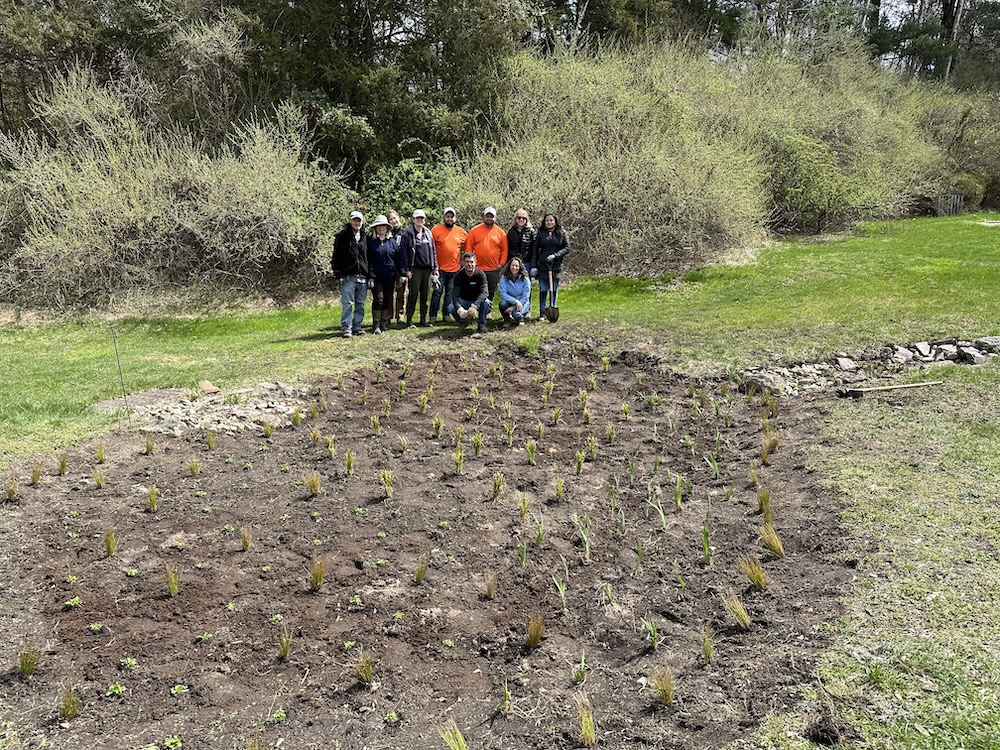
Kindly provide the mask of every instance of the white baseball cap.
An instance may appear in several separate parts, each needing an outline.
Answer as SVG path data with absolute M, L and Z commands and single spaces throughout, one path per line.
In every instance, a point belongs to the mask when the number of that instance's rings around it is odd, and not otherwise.
M 483 211 L 483 215 L 492 214 L 495 218 L 497 215 L 497 211 L 495 207 L 491 206 L 487 206 Z
M 413 218 L 426 218 L 426 214 L 425 213 L 422 209 L 418 209 L 413 212 L 412 217 Z
M 443 213 L 442 212 L 442 217 L 448 213 L 452 213 L 457 219 L 457 210 L 453 207 L 445 207 Z
M 350 215 L 350 220 L 357 219 L 364 220 L 364 217 L 362 213 L 358 211 L 352 211 Z

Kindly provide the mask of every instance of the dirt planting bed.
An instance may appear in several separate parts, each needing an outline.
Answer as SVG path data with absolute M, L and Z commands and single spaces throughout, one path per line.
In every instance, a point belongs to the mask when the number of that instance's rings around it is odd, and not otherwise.
M 750 397 L 721 381 L 696 383 L 674 376 L 643 355 L 625 354 L 605 360 L 591 351 L 542 348 L 540 353 L 402 360 L 316 383 L 301 408 L 302 422 L 215 436 L 213 449 L 202 432 L 153 437 L 151 456 L 137 433 L 107 436 L 103 464 L 93 443 L 67 452 L 65 476 L 49 456 L 37 485 L 31 486 L 30 465 L 17 468 L 19 499 L 1 506 L 7 542 L 0 558 L 6 660 L 0 709 L 26 747 L 119 747 L 245 748 L 422 748 L 445 747 L 437 729 L 453 720 L 472 748 L 581 747 L 579 703 L 590 701 L 600 746 L 615 748 L 710 748 L 747 734 L 770 712 L 796 705 L 846 581 L 851 575 L 833 501 L 816 488 L 805 466 L 815 410 L 805 402 Z M 774 526 L 784 545 L 784 558 L 764 549 L 758 488 L 770 491 Z M 758 592 L 738 567 L 743 557 L 759 558 L 768 584 Z M 651 681 L 671 671 L 677 688 L 671 705 L 659 701 Z M 739 627 L 723 603 L 732 594 L 744 603 L 751 625 Z M 18 672 L 18 653 L 39 649 L 38 668 L 27 679 Z M 57 713 L 68 688 L 80 697 L 79 714 L 70 720 Z M 778 438 L 774 452 L 749 480 L 768 430 Z M 527 645 L 530 618 L 545 625 L 537 647 Z M 180 576 L 176 596 L 168 592 L 167 570 Z M 148 509 L 151 487 L 158 489 L 157 510 Z M 369 659 L 372 679 L 358 674 Z

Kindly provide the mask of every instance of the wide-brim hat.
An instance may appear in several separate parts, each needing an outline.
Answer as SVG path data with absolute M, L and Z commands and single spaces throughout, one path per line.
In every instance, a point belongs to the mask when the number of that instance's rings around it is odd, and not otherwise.
M 379 214 L 381 215 L 376 216 L 373 222 L 370 223 L 370 228 L 374 229 L 379 226 L 385 226 L 391 229 L 391 225 L 388 221 L 385 215 Z

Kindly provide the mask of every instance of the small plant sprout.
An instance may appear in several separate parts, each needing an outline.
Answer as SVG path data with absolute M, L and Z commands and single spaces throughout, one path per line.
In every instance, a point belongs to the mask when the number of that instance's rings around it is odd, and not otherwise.
M 427 407 L 429 402 L 429 398 L 427 394 L 423 392 L 418 398 L 417 405 L 418 403 L 418 409 L 421 414 L 425 413 Z
M 103 534 L 103 544 L 106 557 L 112 557 L 116 554 L 117 548 L 117 542 L 116 531 L 113 527 L 105 530 Z
M 609 423 L 606 428 L 606 438 L 608 443 L 613 445 L 616 439 L 617 435 L 617 430 L 615 425 Z
M 18 672 L 24 678 L 30 677 L 35 671 L 41 659 L 41 650 L 36 646 L 32 644 L 25 644 L 20 650 L 18 654 Z
M 414 583 L 418 585 L 422 584 L 425 579 L 429 565 L 429 558 L 427 555 L 423 555 L 417 559 L 414 569 Z
M 30 482 L 31 486 L 37 486 L 40 481 L 42 473 L 42 466 L 40 462 L 35 461 L 32 465 L 31 469 Z
M 590 424 L 592 415 L 589 409 L 584 409 L 581 416 L 582 422 L 585 424 Z
M 505 420 L 510 420 L 511 416 L 512 404 L 510 401 L 505 401 L 502 406 L 502 412 Z
M 313 558 L 311 562 L 308 578 L 308 583 L 309 591 L 313 593 L 319 592 L 323 587 L 325 580 L 325 559 L 319 556 Z
M 614 602 L 614 599 L 612 587 L 609 582 L 606 582 L 602 585 L 601 590 L 602 598 L 606 604 L 610 604 Z
M 412 361 L 404 362 L 401 376 L 400 380 L 405 380 L 409 378 L 412 372 L 413 365 Z
M 554 388 L 554 382 L 550 379 L 543 384 L 543 404 L 546 404 L 549 398 L 551 398 Z
M 566 583 L 565 579 L 553 576 L 552 580 L 559 596 L 563 614 L 568 613 L 568 609 L 566 601 Z
M 343 373 L 338 373 L 336 380 L 336 389 L 340 390 L 344 390 L 344 380 Z
M 623 419 L 627 420 L 630 418 L 630 414 L 631 410 L 630 405 L 626 402 L 622 402 L 620 409 L 622 414 Z
M 513 422 L 508 421 L 504 423 L 504 429 L 508 447 L 512 447 L 514 438 L 515 427 Z
M 535 440 L 529 438 L 525 444 L 525 448 L 528 458 L 529 464 L 533 466 L 536 465 L 536 460 L 537 444 Z
M 540 420 L 536 424 L 536 439 L 540 441 L 544 438 L 545 427 L 544 425 Z
M 590 555 L 591 544 L 590 525 L 590 520 L 589 515 L 585 514 L 581 517 L 577 514 L 573 512 L 571 519 L 576 529 L 577 534 L 580 539 L 583 546 L 585 564 L 589 564 L 591 560 Z
M 397 384 L 397 393 L 398 397 L 402 398 L 404 396 L 406 388 L 406 380 L 399 380 Z
M 147 434 L 144 438 L 143 454 L 147 456 L 152 456 L 154 452 L 154 442 L 152 436 Z
M 192 477 L 197 477 L 200 473 L 200 463 L 197 457 L 191 457 L 188 461 L 187 466 Z
M 535 535 L 534 542 L 536 546 L 541 547 L 544 543 L 545 531 L 544 518 L 540 513 L 534 517 L 535 527 Z
M 474 420 L 478 415 L 479 407 L 478 403 L 476 404 L 472 404 L 466 411 L 467 418 L 470 420 Z
M 554 484 L 554 493 L 555 499 L 558 503 L 563 500 L 565 495 L 565 480 L 561 477 L 556 477 Z
M 147 492 L 147 508 L 149 512 L 156 512 L 158 508 L 158 503 L 160 495 L 160 490 L 155 486 L 151 486 Z
M 249 551 L 253 545 L 253 539 L 251 529 L 246 526 L 242 526 L 240 529 L 241 546 L 244 552 Z
M 215 449 L 216 443 L 216 434 L 211 430 L 206 430 L 204 436 L 207 449 L 211 451 Z
M 645 373 L 640 372 L 636 372 L 635 375 L 635 379 L 636 385 L 641 385 L 643 380 L 644 374 Z
M 354 663 L 353 669 L 355 678 L 361 684 L 367 687 L 372 687 L 374 680 L 374 658 L 363 649 L 360 649 Z
M 8 501 L 13 502 L 17 501 L 20 495 L 20 489 L 16 481 L 9 477 L 5 482 L 5 487 L 6 497 Z M 100 472 L 95 469 L 95 484 L 97 484 L 96 475 Z M 103 483 L 98 485 L 98 488 L 102 487 Z M 102 478 L 103 480 L 103 474 L 101 474 Z
M 711 477 L 717 481 L 720 477 L 720 468 L 717 460 L 713 454 L 709 453 L 704 455 L 704 462 L 708 465 Z
M 582 746 L 587 748 L 594 747 L 597 741 L 596 734 L 596 728 L 592 705 L 584 692 L 577 697 L 577 701 L 579 720 L 579 740 Z
M 360 397 L 360 405 L 367 405 L 370 395 L 366 384 L 366 386 L 363 389 L 362 393 Z
M 682 475 L 677 475 L 675 480 L 674 495 L 675 506 L 678 511 L 682 509 L 684 490 L 684 479 Z
M 306 472 L 303 478 L 303 483 L 310 497 L 317 497 L 321 491 L 321 479 L 319 473 L 314 470 Z
M 79 713 L 81 705 L 81 699 L 79 694 L 74 687 L 68 686 L 61 689 L 57 704 L 57 710 L 59 718 L 63 721 L 69 721 L 75 718 Z
M 297 405 L 293 411 L 291 416 L 291 420 L 292 424 L 296 427 L 300 426 L 303 420 L 303 415 L 301 410 Z
M 401 434 L 398 438 L 400 450 L 404 455 L 409 448 L 409 442 L 407 437 Z
M 165 579 L 168 595 L 172 598 L 176 597 L 179 593 L 181 580 L 180 572 L 175 566 L 168 566 L 165 573 Z
M 529 652 L 535 650 L 541 642 L 544 632 L 544 620 L 539 614 L 534 614 L 530 616 L 527 628 L 527 636 L 526 640 L 527 646 Z
M 505 486 L 505 477 L 503 473 L 499 472 L 495 472 L 493 476 L 493 500 L 498 500 Z
M 522 568 L 526 568 L 527 564 L 527 544 L 523 541 L 518 545 L 517 549 L 519 561 Z
M 485 579 L 484 597 L 489 600 L 495 599 L 498 576 L 496 571 L 490 570 L 492 571 L 487 571 Z
M 97 445 L 95 450 L 96 454 L 96 459 L 98 464 L 103 464 L 106 460 L 107 455 L 105 446 L 103 442 L 99 442 Z
M 309 415 L 311 419 L 316 419 L 321 411 L 327 411 L 325 402 L 315 402 L 310 405 L 309 410 Z
M 314 446 L 318 446 L 323 437 L 321 431 L 317 428 L 312 428 L 308 433 L 310 440 Z
M 461 475 L 463 472 L 464 454 L 464 450 L 461 444 L 459 444 L 453 453 L 453 458 L 456 474 Z
M 66 475 L 68 468 L 68 456 L 64 453 L 58 456 L 58 460 L 57 469 L 59 475 L 62 476 Z
M 558 407 L 552 411 L 551 420 L 550 424 L 554 426 L 561 421 L 562 415 L 562 407 Z
M 672 669 L 668 666 L 658 666 L 652 672 L 649 682 L 652 686 L 656 694 L 657 699 L 663 706 L 670 706 L 674 704 L 676 685 L 675 676 Z
M 585 652 L 581 652 L 581 658 L 579 662 L 574 668 L 572 677 L 575 684 L 582 684 L 585 682 L 587 674 L 587 668 L 585 660 Z
M 504 370 L 502 365 L 498 364 L 496 370 L 497 386 L 497 390 L 503 391 L 505 383 L 504 380 Z
M 706 508 L 706 513 L 703 520 L 701 538 L 701 544 L 703 552 L 703 562 L 705 566 L 710 566 L 712 557 L 711 536 L 711 499 L 709 498 Z
M 92 477 L 95 485 L 98 489 L 102 489 L 106 483 L 106 477 L 103 471 L 98 468 L 93 471 Z M 8 499 L 15 500 L 17 499 L 19 493 L 16 483 L 10 481 L 7 490 Z M 13 488 L 13 492 L 12 494 L 11 488 Z
M 589 390 L 593 391 L 597 389 L 597 379 L 595 374 L 589 374 L 588 377 L 588 386 Z
M 292 635 L 287 625 L 283 625 L 281 633 L 279 637 L 278 659 L 283 662 L 288 662 L 290 658 L 292 647 Z
M 512 696 L 508 685 L 508 681 L 505 679 L 501 686 L 501 696 L 498 708 L 499 713 L 505 716 L 509 716 L 513 711 L 513 705 Z
M 769 465 L 770 461 L 770 457 L 775 451 L 778 445 L 779 441 L 777 434 L 772 434 L 762 439 L 760 451 L 760 460 L 762 465 Z
M 380 383 L 382 379 L 384 371 L 383 363 L 379 362 L 374 365 L 374 383 Z
M 751 623 L 750 617 L 743 603 L 737 594 L 731 594 L 722 598 L 722 602 L 725 610 L 735 623 L 743 630 L 749 630 Z
M 583 450 L 578 450 L 575 455 L 575 472 L 577 476 L 581 475 L 585 459 L 585 454 Z
M 437 727 L 438 734 L 445 743 L 449 750 L 467 750 L 467 744 L 460 730 L 452 718 L 447 724 Z
M 380 435 L 381 429 L 381 424 L 379 415 L 372 415 L 370 418 L 370 423 L 373 431 L 376 436 Z
M 471 443 L 474 453 L 474 457 L 480 457 L 483 445 L 483 438 L 482 434 L 477 432 L 471 436 Z
M 518 502 L 519 520 L 523 523 L 527 515 L 529 509 L 530 499 L 527 494 L 523 493 L 519 495 Z
M 440 438 L 444 424 L 444 420 L 439 415 L 435 415 L 433 419 L 433 434 L 434 438 Z
M 767 585 L 765 573 L 762 565 L 759 559 L 754 556 L 747 556 L 742 558 L 737 562 L 737 566 L 740 571 L 757 591 L 763 591 Z
M 349 476 L 353 475 L 354 471 L 355 459 L 355 453 L 348 449 L 345 453 L 345 474 Z
M 757 487 L 759 482 L 759 471 L 757 462 L 752 462 L 749 467 L 748 472 L 748 479 L 751 486 Z
M 650 644 L 650 648 L 655 651 L 657 648 L 659 643 L 660 637 L 656 624 L 651 614 L 640 620 L 646 632 L 647 638 Z
M 608 373 L 610 367 L 610 358 L 604 355 L 601 360 L 602 362 L 602 372 Z
M 580 403 L 582 409 L 586 409 L 588 405 L 589 399 L 589 392 L 585 389 L 580 389 L 578 394 Z
M 587 437 L 586 450 L 588 459 L 592 462 L 596 460 L 597 448 L 597 440 L 595 435 L 592 433 Z
M 643 574 L 643 562 L 645 549 L 642 540 L 637 540 L 635 550 L 636 555 L 635 574 L 638 576 Z
M 384 493 L 386 499 L 392 499 L 394 488 L 394 476 L 392 471 L 382 469 L 380 475 Z
M 702 657 L 703 661 L 707 664 L 714 662 L 715 656 L 714 638 L 715 634 L 711 626 L 706 626 L 701 635 Z
M 262 433 L 264 438 L 269 438 L 273 435 L 274 425 L 269 421 L 263 421 L 262 426 Z
M 758 531 L 762 544 L 777 557 L 782 558 L 786 555 L 780 537 L 772 524 L 766 524 L 758 529 Z

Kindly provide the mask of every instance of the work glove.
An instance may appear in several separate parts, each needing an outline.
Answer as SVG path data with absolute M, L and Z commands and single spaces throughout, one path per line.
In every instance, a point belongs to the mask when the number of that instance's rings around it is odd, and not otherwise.
M 477 317 L 478 313 L 478 307 L 474 304 L 469 306 L 468 311 L 468 315 L 473 318 Z
M 465 308 L 461 307 L 457 307 L 457 312 L 458 316 L 463 320 L 467 319 L 469 311 Z
M 546 260 L 548 264 L 552 264 L 555 261 L 556 257 L 553 253 L 553 255 L 549 255 Z
M 367 282 L 367 288 L 371 291 L 374 287 L 374 280 L 370 278 Z
M 532 268 L 530 272 L 530 276 L 532 279 L 536 279 L 538 275 L 538 269 L 536 268 Z

